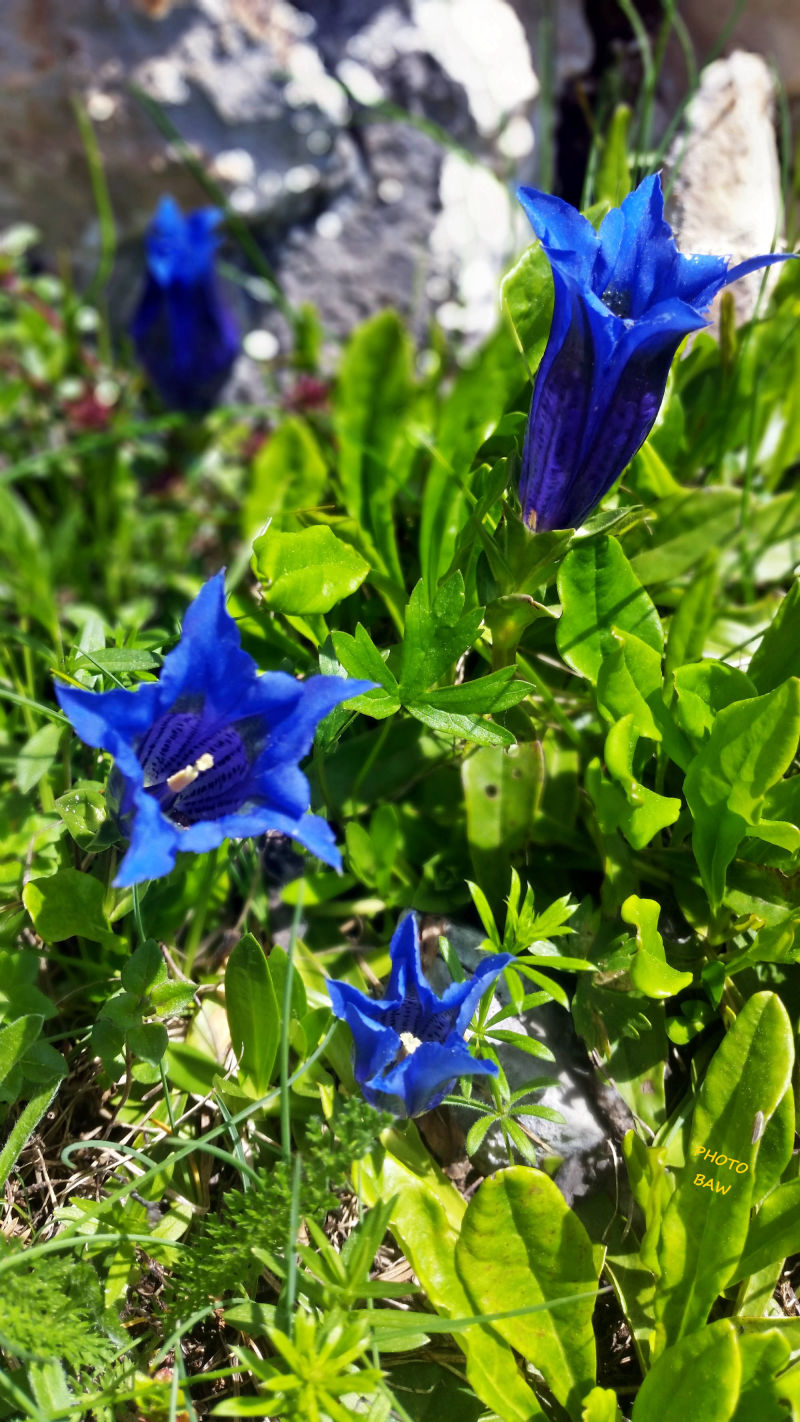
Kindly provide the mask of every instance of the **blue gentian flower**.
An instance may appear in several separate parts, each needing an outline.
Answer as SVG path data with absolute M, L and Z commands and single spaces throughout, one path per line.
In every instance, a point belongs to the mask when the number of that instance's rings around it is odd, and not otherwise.
M 340 703 L 373 687 L 371 682 L 319 675 L 302 682 L 280 671 L 258 674 L 255 662 L 241 647 L 237 625 L 225 609 L 224 569 L 206 583 L 187 611 L 179 643 L 165 658 L 158 681 L 100 694 L 57 684 L 55 695 L 79 736 L 88 744 L 110 752 L 116 764 L 109 787 L 130 842 L 114 884 L 120 887 L 164 876 L 172 870 L 177 850 L 205 853 L 229 838 L 246 838 L 274 831 L 293 838 L 337 870 L 342 865 L 330 825 L 308 811 L 311 792 L 297 762 L 309 751 L 318 722 Z
M 130 327 L 138 357 L 167 407 L 186 412 L 203 412 L 212 406 L 240 350 L 240 340 L 236 324 L 225 304 L 214 268 L 214 259 L 219 240 L 217 230 L 222 213 L 212 208 L 194 211 L 184 216 L 173 199 L 163 196 L 145 237 L 147 274 L 141 298 Z
M 664 215 L 659 174 L 647 178 L 619 206 L 608 213 L 597 232 L 575 208 L 556 197 L 522 186 L 517 195 L 551 263 L 554 287 L 554 311 L 547 345 L 536 378 L 523 453 L 520 495 L 524 520 L 538 531 L 580 526 L 626 467 L 649 433 L 660 407 L 671 362 L 684 337 L 707 324 L 706 314 L 714 297 L 729 282 L 793 254 L 760 255 L 730 268 L 726 258 L 708 255 L 684 256 L 678 251 Z
M 464 1034 L 481 996 L 511 959 L 509 954 L 494 954 L 483 959 L 471 980 L 452 984 L 440 999 L 433 991 L 422 973 L 416 915 L 410 912 L 402 921 L 389 944 L 392 966 L 387 995 L 376 1001 L 344 982 L 328 981 L 334 1015 L 346 1021 L 353 1035 L 355 1051 L 355 1077 L 367 1101 L 398 1116 L 416 1116 L 435 1107 L 462 1076 L 498 1075 L 495 1063 L 473 1057 L 464 1042 Z

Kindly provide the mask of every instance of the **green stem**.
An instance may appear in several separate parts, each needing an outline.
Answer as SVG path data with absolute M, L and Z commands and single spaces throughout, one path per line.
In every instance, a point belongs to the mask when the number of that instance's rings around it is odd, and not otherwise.
M 294 967 L 294 953 L 303 905 L 304 881 L 300 880 L 287 951 L 287 963 L 283 994 L 280 1051 L 280 1108 L 283 1158 L 288 1165 L 291 1161 L 291 1127 L 289 1059 L 292 995 L 292 986 Z

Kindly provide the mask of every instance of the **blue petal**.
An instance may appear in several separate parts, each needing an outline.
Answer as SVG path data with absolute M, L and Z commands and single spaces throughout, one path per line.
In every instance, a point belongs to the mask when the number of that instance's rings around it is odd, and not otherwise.
M 297 761 L 306 755 L 312 746 L 318 723 L 332 710 L 343 702 L 374 688 L 377 684 L 372 682 L 333 676 L 317 675 L 303 682 L 293 682 L 299 690 L 294 704 L 283 704 L 278 715 L 270 716 L 270 737 L 265 754 L 262 768 L 266 770 L 271 764 Z M 283 675 L 279 673 L 268 673 L 260 679 L 263 683 L 268 676 L 275 678 Z
M 411 1001 L 419 1002 L 424 1016 L 432 1016 L 440 1010 L 441 1002 L 430 986 L 422 971 L 417 916 L 412 910 L 403 918 L 393 936 L 390 945 L 390 952 L 392 968 L 386 997 L 402 1002 Z
M 242 710 L 243 698 L 256 685 L 257 669 L 252 658 L 241 649 L 238 627 L 225 606 L 225 571 L 223 568 L 203 586 L 185 614 L 180 641 L 165 659 L 159 679 L 161 709 L 166 712 L 183 696 L 202 699 L 209 716 L 223 720 Z
M 460 1039 L 449 1039 L 447 1043 L 423 1043 L 412 1053 L 387 1072 L 375 1074 L 363 1085 L 377 1096 L 385 1096 L 388 1102 L 394 1098 L 403 1101 L 405 1114 L 411 1118 L 435 1107 L 451 1087 L 463 1076 L 489 1075 L 496 1076 L 498 1072 L 495 1063 L 474 1058 Z
M 181 831 L 164 817 L 156 801 L 140 789 L 134 794 L 135 807 L 131 822 L 129 846 L 114 881 L 114 887 L 124 887 L 169 875 L 174 866 L 176 854 L 182 846 Z
M 77 734 L 86 744 L 109 751 L 124 774 L 141 778 L 141 769 L 129 741 L 145 733 L 158 714 L 159 692 L 158 684 L 142 684 L 134 691 L 120 690 L 98 693 L 70 687 L 56 681 L 55 694 L 61 708 L 68 717 Z
M 590 280 L 599 249 L 599 239 L 591 224 L 574 206 L 554 196 L 529 187 L 519 187 L 516 196 L 523 207 L 537 237 L 541 242 L 553 264 L 578 280 L 586 282 Z
M 513 955 L 503 953 L 489 955 L 480 962 L 469 983 L 454 985 L 462 989 L 466 988 L 461 998 L 455 1024 L 454 1031 L 459 1037 L 463 1036 L 473 1016 L 478 1003 L 490 984 L 494 982 L 507 965 L 513 961 Z M 448 989 L 442 998 L 443 1005 L 451 1006 L 447 998 L 452 989 Z
M 360 1082 L 387 1066 L 397 1054 L 401 1046 L 397 1033 L 383 1021 L 392 1004 L 385 1001 L 376 1002 L 347 983 L 329 980 L 327 984 L 334 1015 L 347 1023 L 353 1036 L 357 1078 Z

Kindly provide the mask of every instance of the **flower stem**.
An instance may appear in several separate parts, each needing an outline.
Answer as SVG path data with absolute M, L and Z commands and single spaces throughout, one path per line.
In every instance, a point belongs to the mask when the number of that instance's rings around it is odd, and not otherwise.
M 291 1119 L 289 1085 L 289 1054 L 292 998 L 292 984 L 294 968 L 294 954 L 303 904 L 304 882 L 301 878 L 299 883 L 298 892 L 288 944 L 286 972 L 283 994 L 280 1049 L 280 1101 L 281 1129 L 283 1156 L 288 1165 L 291 1161 Z

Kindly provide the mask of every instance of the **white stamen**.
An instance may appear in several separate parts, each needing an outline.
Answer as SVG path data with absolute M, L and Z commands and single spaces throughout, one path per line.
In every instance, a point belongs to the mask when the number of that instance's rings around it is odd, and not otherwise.
M 404 1048 L 407 1055 L 412 1055 L 422 1044 L 421 1040 L 409 1032 L 403 1032 L 399 1034 L 400 1040 Z
M 198 778 L 201 773 L 214 767 L 214 758 L 208 751 L 200 755 L 195 762 L 174 773 L 166 781 L 167 786 L 171 793 L 176 795 L 187 788 Z

